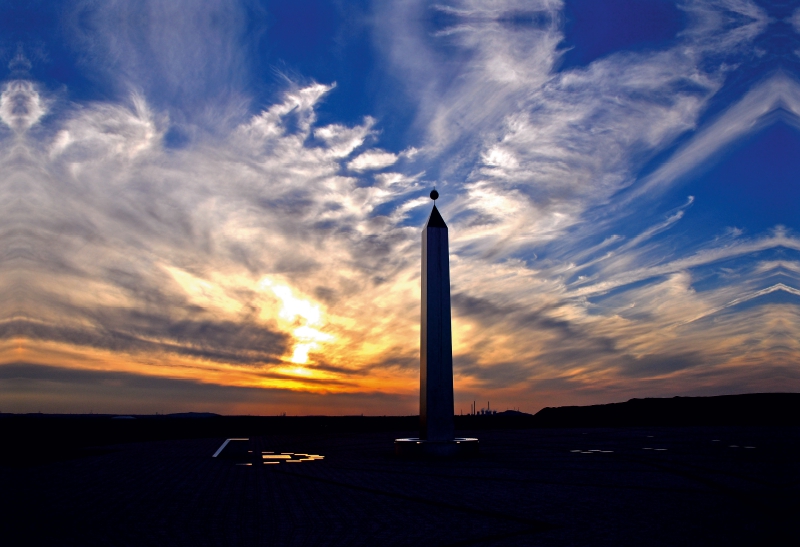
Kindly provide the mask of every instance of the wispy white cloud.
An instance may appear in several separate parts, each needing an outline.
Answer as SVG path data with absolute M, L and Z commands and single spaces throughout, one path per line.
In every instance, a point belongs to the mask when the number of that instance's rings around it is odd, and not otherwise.
M 796 32 L 800 32 L 800 8 L 797 8 L 791 15 L 788 19 L 788 21 L 792 26 Z
M 513 104 L 518 94 L 545 82 L 559 57 L 557 47 L 562 38 L 559 28 L 558 10 L 563 6 L 561 0 L 541 0 L 525 3 L 502 1 L 487 3 L 462 2 L 446 6 L 419 1 L 390 4 L 380 7 L 376 35 L 389 36 L 391 40 L 378 43 L 403 76 L 419 107 L 418 120 L 427 135 L 427 147 L 439 152 L 452 152 L 451 147 L 466 136 L 501 123 L 508 104 Z M 542 14 L 541 23 L 525 32 L 510 33 L 503 15 L 513 10 Z M 451 29 L 429 35 L 418 22 L 429 19 L 433 12 L 443 10 L 459 16 L 462 22 Z M 445 59 L 441 51 L 442 45 L 455 46 L 458 51 L 455 58 Z M 382 25 L 391 25 L 393 31 L 386 33 Z
M 13 81 L 5 84 L 0 95 L 0 120 L 10 128 L 16 131 L 25 131 L 38 122 L 47 112 L 46 102 L 40 96 L 32 82 L 26 81 Z
M 398 161 L 398 155 L 381 150 L 368 150 L 356 157 L 347 164 L 348 169 L 355 171 L 376 170 L 391 166 Z
M 800 83 L 784 73 L 779 73 L 760 84 L 718 118 L 715 122 L 699 132 L 683 147 L 658 169 L 644 180 L 631 197 L 660 190 L 665 186 L 679 181 L 681 177 L 695 170 L 733 142 L 773 121 L 767 117 L 773 113 L 780 115 L 791 124 L 798 125 L 797 119 L 800 114 Z
M 172 123 L 185 127 L 187 135 L 198 129 L 207 135 L 222 127 L 228 130 L 245 120 L 250 109 L 248 89 L 252 82 L 252 54 L 264 27 L 257 19 L 266 17 L 255 4 L 212 0 L 201 4 L 187 0 L 165 2 L 158 0 L 135 2 L 120 0 L 99 3 L 89 0 L 80 0 L 64 7 L 62 24 L 71 46 L 81 60 L 81 66 L 91 79 L 121 99 L 133 92 L 141 92 L 163 108 L 169 105 Z
M 458 21 L 446 29 L 458 31 L 425 36 L 415 24 L 400 25 L 401 33 L 393 35 L 387 55 L 410 83 L 410 91 L 420 99 L 419 119 L 426 122 L 428 141 L 426 156 L 438 153 L 440 177 L 468 178 L 454 205 L 470 250 L 500 258 L 562 236 L 585 221 L 585 211 L 606 204 L 613 195 L 633 183 L 642 161 L 672 144 L 679 135 L 694 129 L 707 104 L 721 86 L 730 66 L 721 58 L 708 62 L 722 51 L 740 50 L 764 30 L 768 20 L 763 11 L 750 2 L 686 2 L 680 7 L 693 16 L 673 49 L 653 52 L 621 52 L 599 60 L 586 67 L 555 73 L 561 55 L 558 46 L 562 39 L 560 2 L 541 2 L 524 7 L 525 13 L 537 13 L 536 24 L 512 31 L 508 26 L 522 7 L 515 3 L 495 2 L 488 6 L 464 2 L 447 4 L 404 3 L 393 8 L 391 20 L 418 20 L 426 10 L 445 11 Z M 460 67 L 458 78 L 448 78 L 445 62 Z M 443 60 L 441 50 L 445 44 L 453 53 Z
M 690 18 L 690 25 L 682 33 L 687 39 L 700 46 L 706 51 L 731 54 L 763 33 L 772 21 L 765 10 L 752 0 L 685 0 L 679 4 L 681 8 Z
M 287 92 L 284 100 L 236 129 L 225 147 L 211 146 L 171 153 L 162 147 L 163 127 L 142 98 L 134 97 L 129 107 L 101 104 L 76 110 L 47 144 L 21 137 L 6 154 L 2 191 L 4 204 L 21 202 L 7 220 L 16 219 L 16 236 L 3 241 L 9 246 L 36 241 L 37 255 L 13 263 L 23 276 L 15 290 L 24 296 L 21 313 L 42 324 L 53 322 L 78 330 L 110 328 L 95 322 L 118 306 L 142 311 L 144 305 L 167 326 L 189 319 L 243 321 L 257 308 L 272 301 L 257 290 L 259 275 L 291 276 L 294 284 L 313 295 L 317 285 L 307 285 L 299 278 L 317 275 L 308 269 L 324 256 L 342 264 L 333 268 L 339 278 L 360 274 L 343 243 L 371 245 L 373 261 L 392 250 L 383 226 L 371 224 L 366 215 L 378 203 L 393 196 L 391 183 L 382 190 L 356 187 L 355 179 L 339 176 L 339 160 L 362 143 L 373 121 L 357 128 L 318 127 L 327 139 L 325 146 L 308 146 L 303 143 L 312 132 L 314 107 L 329 87 L 312 86 Z M 281 116 L 290 111 L 300 117 L 300 133 L 289 133 Z M 183 271 L 200 281 L 177 287 L 170 271 Z M 141 339 L 120 317 L 116 336 Z M 29 90 L 28 102 L 38 101 L 34 88 L 17 83 L 10 87 Z M 198 300 L 190 287 L 215 297 Z M 263 329 L 276 330 L 267 316 Z M 216 275 L 228 271 L 226 282 Z

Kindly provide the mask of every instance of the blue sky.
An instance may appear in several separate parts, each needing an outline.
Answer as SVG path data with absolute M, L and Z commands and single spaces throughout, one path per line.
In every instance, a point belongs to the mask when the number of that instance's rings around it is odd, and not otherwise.
M 2 411 L 109 412 L 181 411 L 406 414 L 416 412 L 418 381 L 419 233 L 431 206 L 427 194 L 435 184 L 450 231 L 457 411 L 475 399 L 534 412 L 544 406 L 608 402 L 637 397 L 797 390 L 800 386 L 800 236 L 800 154 L 800 3 L 744 0 L 591 0 L 203 2 L 0 2 L 0 58 L 4 69 L 0 105 L 0 387 Z

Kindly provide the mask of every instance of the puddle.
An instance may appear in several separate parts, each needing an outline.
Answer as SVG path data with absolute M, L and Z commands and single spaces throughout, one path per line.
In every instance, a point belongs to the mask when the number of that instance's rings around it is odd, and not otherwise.
M 314 454 L 300 453 L 285 453 L 276 454 L 273 452 L 262 452 L 261 456 L 264 464 L 294 463 L 298 463 L 319 460 L 323 460 L 324 456 Z
M 251 466 L 259 461 L 264 465 L 276 465 L 282 463 L 297 463 L 323 460 L 324 456 L 316 454 L 286 452 L 276 453 L 273 451 L 266 451 L 256 452 L 248 449 L 249 438 L 231 438 L 225 440 L 212 457 L 222 459 L 233 460 L 235 465 L 244 466 Z

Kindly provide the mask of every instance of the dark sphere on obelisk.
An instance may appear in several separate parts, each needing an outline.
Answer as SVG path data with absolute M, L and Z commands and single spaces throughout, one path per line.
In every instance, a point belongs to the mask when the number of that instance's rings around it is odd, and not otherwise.
M 439 196 L 439 194 L 437 190 L 433 189 L 430 194 L 431 199 L 435 201 Z

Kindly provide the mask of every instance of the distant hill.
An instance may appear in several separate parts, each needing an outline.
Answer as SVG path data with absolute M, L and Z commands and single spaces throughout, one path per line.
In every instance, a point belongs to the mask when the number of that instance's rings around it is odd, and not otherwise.
M 534 427 L 581 427 L 660 426 L 723 425 L 800 425 L 800 393 L 760 393 L 750 394 L 704 397 L 685 397 L 632 399 L 626 402 L 586 406 L 546 407 L 530 418 L 530 425 Z
M 110 446 L 123 443 L 196 438 L 222 438 L 301 433 L 327 435 L 372 432 L 385 432 L 394 436 L 415 435 L 419 425 L 419 416 L 219 416 L 212 413 L 189 413 L 149 416 L 13 414 L 0 413 L 0 428 L 5 445 L 13 448 L 0 451 L 0 465 L 30 466 L 45 462 L 75 458 L 117 450 Z M 626 402 L 587 406 L 547 407 L 533 415 L 510 410 L 487 415 L 455 415 L 456 430 L 465 432 L 498 429 L 654 426 L 800 426 L 800 393 L 763 393 L 712 397 L 684 397 L 633 399 Z

